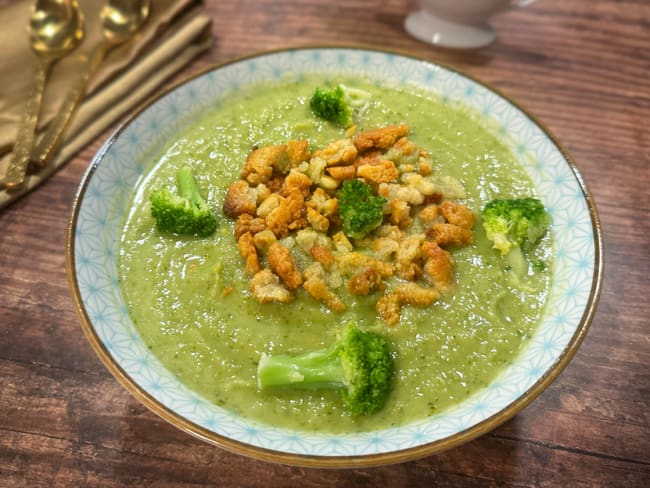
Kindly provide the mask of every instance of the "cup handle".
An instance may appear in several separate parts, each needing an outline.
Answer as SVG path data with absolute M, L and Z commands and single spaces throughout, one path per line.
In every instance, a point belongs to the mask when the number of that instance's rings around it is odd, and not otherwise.
M 512 0 L 511 2 L 511 6 L 514 7 L 524 7 L 528 5 L 533 3 L 536 0 Z

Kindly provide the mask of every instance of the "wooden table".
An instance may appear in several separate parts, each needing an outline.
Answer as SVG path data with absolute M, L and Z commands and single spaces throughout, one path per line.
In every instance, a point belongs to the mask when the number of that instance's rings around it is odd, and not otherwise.
M 304 486 L 597 486 L 650 486 L 650 309 L 648 299 L 650 212 L 650 3 L 639 0 L 541 0 L 528 8 L 504 13 L 493 20 L 500 37 L 495 44 L 475 52 L 446 51 L 423 44 L 406 35 L 401 24 L 414 3 L 406 0 L 239 0 L 230 2 L 206 1 L 213 20 L 214 48 L 186 69 L 187 74 L 206 65 L 264 49 L 310 44 L 362 44 L 396 49 L 455 66 L 498 87 L 541 119 L 572 154 L 597 202 L 604 233 L 605 278 L 599 308 L 583 346 L 558 380 L 526 409 L 495 431 L 455 449 L 413 462 L 371 469 L 323 470 L 288 467 L 252 460 L 203 443 L 167 424 L 141 405 L 112 378 L 87 343 L 72 306 L 64 269 L 65 232 L 77 184 L 103 137 L 88 146 L 45 184 L 0 213 L 0 486 Z

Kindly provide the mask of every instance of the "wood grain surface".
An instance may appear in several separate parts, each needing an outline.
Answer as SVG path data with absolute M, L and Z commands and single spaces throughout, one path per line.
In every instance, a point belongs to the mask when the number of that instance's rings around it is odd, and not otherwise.
M 412 462 L 370 469 L 330 470 L 295 468 L 252 460 L 203 443 L 167 424 L 140 404 L 113 379 L 87 343 L 73 309 L 64 269 L 65 234 L 75 190 L 92 156 L 109 132 L 87 147 L 43 185 L 0 213 L 0 487 L 100 486 L 227 486 L 260 487 L 380 486 L 401 487 L 437 486 L 650 487 L 650 308 L 648 304 L 650 213 L 650 2 L 643 0 L 544 0 L 493 18 L 499 37 L 495 44 L 474 52 L 437 49 L 410 38 L 403 30 L 404 16 L 416 5 L 406 0 L 246 0 L 228 1 L 208 0 L 205 4 L 213 19 L 214 47 L 184 71 L 185 75 L 207 65 L 265 49 L 320 44 L 358 44 L 391 48 L 449 64 L 496 86 L 536 115 L 570 151 L 595 199 L 603 226 L 605 274 L 600 304 L 589 334 L 575 357 L 553 385 L 512 420 L 484 436 L 455 449 Z

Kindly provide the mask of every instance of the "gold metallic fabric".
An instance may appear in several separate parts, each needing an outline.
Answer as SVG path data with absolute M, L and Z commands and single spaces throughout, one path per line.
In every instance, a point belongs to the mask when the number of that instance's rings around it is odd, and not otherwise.
M 210 18 L 205 15 L 200 0 L 152 0 L 150 19 L 133 40 L 112 50 L 108 55 L 91 83 L 86 97 L 76 114 L 61 150 L 49 166 L 27 177 L 25 186 L 20 192 L 8 193 L 0 185 L 0 209 L 37 186 L 87 144 L 148 96 L 169 77 L 210 46 Z M 0 97 L 0 179 L 5 175 L 31 79 L 35 76 L 38 58 L 29 45 L 28 24 L 33 0 L 20 0 L 0 9 Z M 93 0 L 79 0 L 85 20 L 86 35 L 78 48 L 53 66 L 45 91 L 38 129 L 40 133 L 52 119 L 59 105 L 87 61 L 89 55 L 102 40 L 99 12 L 104 2 Z

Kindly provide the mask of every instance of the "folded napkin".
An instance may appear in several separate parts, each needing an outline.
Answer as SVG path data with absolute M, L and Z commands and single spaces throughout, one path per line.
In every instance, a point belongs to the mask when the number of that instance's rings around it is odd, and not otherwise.
M 35 174 L 28 175 L 23 188 L 16 192 L 7 192 L 0 182 L 0 208 L 4 207 L 42 182 L 77 152 L 123 115 L 148 96 L 169 77 L 210 46 L 210 18 L 204 14 L 200 0 L 152 0 L 150 16 L 142 29 L 132 40 L 111 50 L 91 82 L 87 96 L 79 107 L 67 132 L 61 150 L 49 165 Z M 22 0 L 0 9 L 0 77 L 0 181 L 6 174 L 24 105 L 39 59 L 30 46 L 27 28 L 34 0 Z M 90 54 L 103 39 L 99 15 L 103 2 L 95 0 L 78 0 L 84 16 L 85 37 L 77 48 L 53 66 L 45 91 L 37 134 L 41 133 L 54 116 L 61 102 L 76 81 Z

